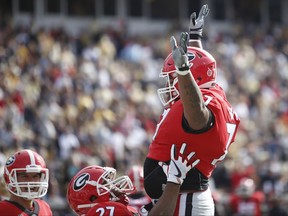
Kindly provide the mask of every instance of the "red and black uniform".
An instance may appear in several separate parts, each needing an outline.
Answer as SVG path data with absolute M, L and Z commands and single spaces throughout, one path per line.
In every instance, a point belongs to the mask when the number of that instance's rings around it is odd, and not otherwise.
M 197 166 L 189 171 L 185 180 L 181 187 L 181 191 L 205 191 L 208 187 L 208 180 L 216 166 L 216 163 L 224 159 L 227 153 L 228 148 L 234 141 L 235 137 L 240 121 L 236 114 L 234 113 L 230 104 L 227 100 L 223 90 L 218 84 L 214 88 L 206 89 L 201 89 L 202 95 L 206 105 L 211 113 L 209 123 L 205 129 L 196 131 L 190 128 L 184 117 L 182 101 L 180 99 L 171 106 L 164 110 L 157 127 L 152 143 L 150 144 L 149 151 L 144 164 L 144 183 L 147 194 L 155 199 L 159 198 L 162 193 L 162 185 L 166 183 L 166 177 L 158 163 L 159 161 L 170 162 L 170 149 L 172 144 L 176 144 L 179 150 L 182 143 L 186 143 L 187 152 L 196 152 L 196 156 L 200 161 Z
M 262 214 L 261 206 L 263 203 L 265 198 L 263 193 L 261 192 L 255 191 L 250 197 L 244 198 L 236 194 L 232 195 L 231 200 L 230 199 L 232 213 L 237 215 L 238 216 L 261 216 Z
M 0 215 L 11 216 L 36 216 L 52 216 L 52 212 L 49 205 L 44 201 L 40 199 L 35 199 L 33 200 L 34 210 L 32 211 L 24 208 L 24 207 L 17 203 L 12 201 L 6 200 L 0 201 Z

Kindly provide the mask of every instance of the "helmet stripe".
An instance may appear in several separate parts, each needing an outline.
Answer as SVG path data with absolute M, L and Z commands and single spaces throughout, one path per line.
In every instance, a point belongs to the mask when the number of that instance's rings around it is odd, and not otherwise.
M 31 150 L 27 150 L 27 152 L 30 158 L 31 165 L 36 165 L 35 162 L 35 158 L 33 152 Z

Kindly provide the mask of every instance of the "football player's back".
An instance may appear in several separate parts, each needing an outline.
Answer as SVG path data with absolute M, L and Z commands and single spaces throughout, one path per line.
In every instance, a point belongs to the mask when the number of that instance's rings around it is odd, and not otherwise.
M 86 216 L 118 216 L 120 215 L 131 216 L 135 215 L 131 212 L 131 209 L 123 204 L 118 202 L 112 202 L 108 201 L 106 202 L 98 203 L 94 206 L 87 212 Z

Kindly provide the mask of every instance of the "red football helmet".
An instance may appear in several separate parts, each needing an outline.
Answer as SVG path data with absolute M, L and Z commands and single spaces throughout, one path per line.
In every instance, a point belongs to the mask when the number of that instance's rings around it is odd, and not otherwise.
M 109 167 L 104 167 L 93 165 L 84 168 L 77 173 L 71 180 L 68 186 L 67 195 L 67 200 L 72 210 L 79 215 L 86 214 L 88 210 L 92 207 L 97 203 L 109 201 L 119 201 L 118 195 L 122 193 L 128 194 L 133 193 L 135 190 L 131 181 L 128 176 L 123 176 L 116 178 L 116 169 Z
M 212 55 L 206 51 L 202 49 L 194 47 L 188 47 L 187 50 L 188 59 L 191 66 L 190 71 L 194 78 L 200 88 L 210 88 L 215 86 L 216 82 L 217 72 L 216 65 L 216 61 Z M 179 96 L 178 80 L 176 72 L 176 68 L 174 64 L 172 53 L 170 53 L 164 61 L 164 65 L 160 74 L 159 77 L 166 78 L 167 82 L 166 87 L 158 89 L 158 95 L 163 105 L 165 106 L 169 104 L 172 105 Z
M 256 187 L 253 179 L 249 178 L 245 178 L 247 177 L 241 179 L 239 184 L 236 189 L 236 191 L 237 195 L 238 195 L 245 198 L 246 197 L 250 197 L 255 191 Z
M 133 165 L 127 172 L 128 177 L 130 178 L 132 182 L 136 189 L 136 191 L 143 191 L 144 189 L 144 182 L 143 167 L 139 165 Z
M 46 164 L 43 158 L 37 153 L 31 150 L 22 150 L 17 152 L 13 155 L 8 158 L 5 165 L 4 170 L 4 177 L 7 188 L 9 192 L 17 196 L 28 199 L 40 198 L 46 195 L 48 189 L 49 173 L 48 169 L 46 168 Z M 41 174 L 39 182 L 29 181 L 25 182 L 23 181 L 19 182 L 17 177 L 18 177 L 17 173 L 39 173 Z

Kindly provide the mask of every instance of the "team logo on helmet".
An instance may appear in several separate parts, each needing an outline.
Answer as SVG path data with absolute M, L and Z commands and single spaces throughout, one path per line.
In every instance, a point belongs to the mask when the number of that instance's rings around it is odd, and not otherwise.
M 90 175 L 88 173 L 84 173 L 79 176 L 77 178 L 74 182 L 73 188 L 76 192 L 77 191 L 81 189 L 85 186 L 87 181 L 90 179 Z
M 15 156 L 13 156 L 15 155 L 11 156 L 7 159 L 6 164 L 6 166 L 8 166 L 12 165 L 15 161 Z
M 187 53 L 188 59 L 189 62 L 193 60 L 194 58 L 195 60 L 195 54 L 193 53 L 188 53 L 190 52 Z

